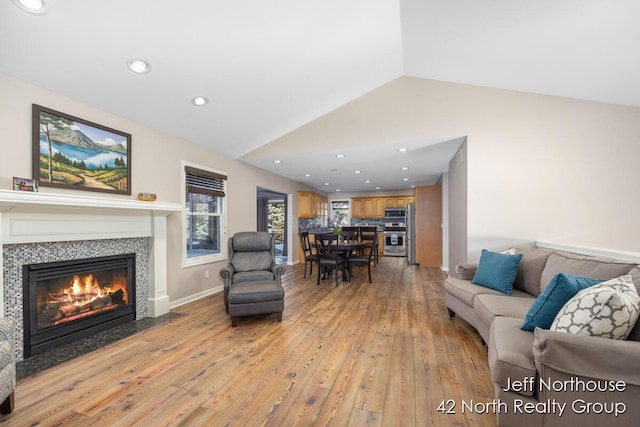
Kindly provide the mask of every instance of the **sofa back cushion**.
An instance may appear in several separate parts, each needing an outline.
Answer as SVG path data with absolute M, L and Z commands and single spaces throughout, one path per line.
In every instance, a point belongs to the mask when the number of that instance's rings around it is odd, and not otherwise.
M 607 280 L 627 274 L 637 265 L 608 259 L 592 257 L 574 254 L 554 252 L 548 258 L 540 279 L 540 290 L 543 291 L 555 275 L 559 273 L 563 273 L 580 276 L 593 279 Z
M 523 248 L 518 248 L 515 250 L 523 256 L 518 266 L 517 274 L 513 284 L 513 288 L 526 292 L 534 296 L 538 296 L 541 292 L 540 285 L 540 279 L 548 258 L 553 251 L 545 249 Z

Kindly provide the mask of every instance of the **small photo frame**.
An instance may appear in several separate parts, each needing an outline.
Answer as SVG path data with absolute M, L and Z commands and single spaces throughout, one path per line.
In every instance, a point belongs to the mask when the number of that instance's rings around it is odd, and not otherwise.
M 38 192 L 38 185 L 36 180 L 30 179 L 25 178 L 13 177 L 13 190 L 15 191 Z

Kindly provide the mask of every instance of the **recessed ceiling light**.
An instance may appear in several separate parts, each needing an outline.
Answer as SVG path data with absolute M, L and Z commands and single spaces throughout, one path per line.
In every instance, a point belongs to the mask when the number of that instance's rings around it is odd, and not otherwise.
M 379 187 L 376 187 L 376 190 L 378 190 L 382 187 L 377 186 Z
M 355 172 L 356 174 L 360 174 L 362 172 L 360 170 L 356 170 Z
M 407 181 L 410 179 L 408 178 L 403 178 L 403 181 Z
M 369 180 L 365 180 L 365 183 L 369 183 L 372 181 Z
M 12 0 L 13 3 L 18 7 L 23 10 L 33 14 L 42 15 L 48 13 L 49 10 L 47 5 L 44 0 Z
M 340 192 L 341 190 L 340 189 L 336 189 L 336 192 Z
M 411 188 L 415 188 L 415 185 L 411 185 Z
M 327 182 L 325 182 L 324 185 L 327 186 L 330 184 Z
M 343 158 L 346 156 L 343 154 L 337 154 L 336 157 L 339 158 Z
M 405 167 L 407 166 L 403 167 L 402 166 L 402 170 L 409 170 L 409 167 Z
M 307 174 L 309 173 L 305 174 L 305 177 L 311 177 L 311 174 Z
M 275 160 L 274 159 L 273 163 L 279 164 L 283 162 L 280 160 Z
M 198 96 L 194 98 L 191 101 L 193 105 L 198 106 L 203 106 L 207 104 L 209 102 L 207 98 L 202 96 Z
M 406 148 L 400 148 L 396 151 L 401 152 L 406 152 L 409 150 Z
M 150 64 L 147 62 L 141 59 L 133 59 L 128 62 L 128 66 L 130 69 L 132 71 L 139 74 L 144 74 L 150 72 L 151 68 Z

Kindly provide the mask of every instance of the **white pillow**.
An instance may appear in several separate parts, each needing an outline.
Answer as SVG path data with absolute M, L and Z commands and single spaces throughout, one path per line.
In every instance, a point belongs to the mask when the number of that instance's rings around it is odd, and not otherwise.
M 550 330 L 564 332 L 579 335 L 584 335 L 624 340 L 632 330 L 640 314 L 640 297 L 630 275 L 625 275 L 584 289 L 577 294 L 562 307 L 551 326 Z

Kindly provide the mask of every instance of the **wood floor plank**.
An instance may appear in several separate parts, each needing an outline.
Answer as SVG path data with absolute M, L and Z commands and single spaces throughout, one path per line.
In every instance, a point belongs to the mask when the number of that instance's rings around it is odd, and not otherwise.
M 475 331 L 462 321 L 448 319 L 444 303 L 443 281 L 445 274 L 438 270 L 408 266 L 404 258 L 382 257 L 370 285 L 365 269 L 356 270 L 353 280 L 335 287 L 331 279 L 316 286 L 316 275 L 303 278 L 303 265 L 289 266 L 283 278 L 286 295 L 282 322 L 277 322 L 273 314 L 241 318 L 237 328 L 232 328 L 220 293 L 173 309 L 174 316 L 165 323 L 141 331 L 122 340 L 19 381 L 16 388 L 14 413 L 0 417 L 1 425 L 128 426 L 132 425 L 211 426 L 223 425 L 306 426 L 322 425 L 377 426 L 444 426 L 455 425 L 496 426 L 495 417 L 490 414 L 444 415 L 436 410 L 443 400 L 491 399 L 493 395 L 486 358 L 487 353 Z

